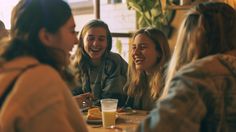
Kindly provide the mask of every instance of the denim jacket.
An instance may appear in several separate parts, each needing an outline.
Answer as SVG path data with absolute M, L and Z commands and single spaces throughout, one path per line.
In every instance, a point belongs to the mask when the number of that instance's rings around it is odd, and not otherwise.
M 165 99 L 159 101 L 156 106 L 149 115 L 139 126 L 137 131 L 144 132 L 155 132 L 159 131 L 168 132 L 200 132 L 198 131 L 207 132 L 236 132 L 236 57 L 228 55 L 217 54 L 213 56 L 206 57 L 195 62 L 187 65 L 178 71 L 175 76 L 172 80 L 170 85 L 170 89 L 168 95 Z
M 119 106 L 125 105 L 124 104 L 126 97 L 126 95 L 123 90 L 123 88 L 126 82 L 126 74 L 128 65 L 127 63 L 119 54 L 110 52 L 103 60 L 100 66 L 98 67 L 93 66 L 92 63 L 87 62 L 89 63 L 89 64 L 87 68 L 87 72 L 83 72 L 82 76 L 80 80 L 76 80 L 78 85 L 72 91 L 74 95 L 76 95 L 88 92 L 92 92 L 97 100 L 104 98 L 114 98 L 119 99 L 119 103 L 118 101 Z M 92 82 L 91 78 L 94 78 Z

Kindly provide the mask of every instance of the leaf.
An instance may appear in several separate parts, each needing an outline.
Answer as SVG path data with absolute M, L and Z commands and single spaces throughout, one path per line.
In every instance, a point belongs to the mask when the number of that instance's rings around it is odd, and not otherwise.
M 128 2 L 129 7 L 140 13 L 142 13 L 142 9 L 141 6 L 136 3 L 130 2 Z
M 143 19 L 145 21 L 146 25 L 151 26 L 152 24 L 151 19 L 148 19 L 144 14 Z
M 145 27 L 145 25 L 146 25 L 144 20 L 143 17 L 144 16 L 140 16 L 138 19 L 138 24 L 139 28 Z
M 164 5 L 166 5 L 165 9 L 162 9 L 162 5 L 163 3 L 160 2 L 163 0 L 127 0 L 128 9 L 129 8 L 135 10 L 137 13 L 138 28 L 140 28 L 150 26 L 155 27 L 161 30 L 161 29 L 165 29 L 163 27 L 169 26 L 169 24 L 172 20 L 174 15 L 175 14 L 173 10 L 168 9 L 168 6 L 171 5 L 174 0 L 166 0 L 162 1 L 165 2 Z M 167 31 L 172 31 L 170 30 L 169 30 Z
M 152 18 L 152 14 L 148 14 L 150 13 L 147 11 L 142 14 L 147 18 L 145 19 L 151 19 Z
M 153 8 L 152 10 L 151 8 L 151 13 L 153 17 L 155 17 L 159 15 L 161 13 L 157 11 L 159 10 L 157 10 Z
M 119 54 L 121 54 L 122 50 L 122 44 L 121 40 L 117 38 L 116 41 L 115 46 L 116 44 L 116 48 Z
M 151 0 L 145 0 L 144 4 L 145 10 L 146 11 L 148 11 L 152 9 L 153 7 L 153 1 Z

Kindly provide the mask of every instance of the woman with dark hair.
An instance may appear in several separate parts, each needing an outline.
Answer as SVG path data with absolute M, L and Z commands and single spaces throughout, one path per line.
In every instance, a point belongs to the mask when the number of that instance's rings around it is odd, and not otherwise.
M 154 132 L 158 131 L 173 132 L 200 132 L 232 132 L 236 131 L 236 72 L 236 36 L 236 11 L 231 7 L 225 3 L 213 2 L 201 3 L 191 10 L 188 13 L 180 28 L 176 46 L 172 57 L 170 61 L 167 73 L 166 86 L 164 93 L 161 99 L 157 102 L 156 106 L 146 119 L 141 124 L 138 129 L 138 131 L 142 131 Z
M 141 29 L 134 33 L 131 43 L 132 48 L 131 51 L 131 60 L 128 71 L 128 80 L 124 88 L 128 95 L 128 98 L 124 107 L 130 107 L 136 109 L 151 110 L 155 105 L 155 103 L 162 94 L 163 89 L 164 85 L 164 72 L 166 63 L 168 62 L 171 55 L 169 46 L 168 41 L 164 34 L 159 30 L 155 28 L 145 28 Z
M 92 20 L 86 24 L 82 29 L 79 35 L 79 43 L 77 49 L 75 53 L 72 57 L 72 63 L 71 67 L 76 79 L 75 78 L 76 87 L 71 88 L 74 95 L 81 95 L 77 96 L 80 100 L 83 95 L 88 95 L 85 93 L 91 93 L 94 98 L 94 103 L 99 100 L 105 98 L 114 98 L 119 99 L 119 106 L 123 105 L 125 100 L 125 95 L 122 89 L 126 81 L 127 63 L 119 54 L 111 52 L 112 44 L 112 37 L 109 29 L 107 24 L 100 20 Z M 82 100 L 78 102 L 83 102 Z
M 68 87 L 63 79 L 63 70 L 69 63 L 69 52 L 72 48 L 74 44 L 78 42 L 74 28 L 75 28 L 74 20 L 69 5 L 62 0 L 20 0 L 14 8 L 12 12 L 11 27 L 10 34 L 11 38 L 6 46 L 3 47 L 0 58 L 0 112 L 0 131 L 7 132 L 13 132 L 17 131 L 26 132 L 70 132 L 87 131 L 86 126 L 78 107 L 73 99 Z

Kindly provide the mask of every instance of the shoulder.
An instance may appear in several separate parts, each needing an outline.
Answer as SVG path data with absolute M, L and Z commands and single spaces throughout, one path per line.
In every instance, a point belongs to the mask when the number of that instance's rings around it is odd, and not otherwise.
M 18 80 L 23 83 L 27 85 L 31 84 L 32 83 L 44 85 L 48 84 L 46 85 L 59 84 L 64 83 L 64 81 L 58 71 L 56 70 L 52 67 L 48 65 L 44 64 L 36 64 L 38 65 L 31 67 L 27 67 L 29 68 L 25 69 L 21 75 Z
M 127 63 L 118 53 L 110 52 L 109 52 L 107 56 L 107 60 L 110 61 L 112 61 L 116 63 L 117 64 L 124 63 L 128 64 Z
M 219 54 L 221 55 L 216 55 L 205 57 L 196 61 L 186 65 L 179 70 L 175 75 L 171 81 L 170 87 L 176 87 L 173 89 L 182 89 L 180 90 L 187 89 L 192 91 L 193 89 L 203 91 L 209 90 L 210 91 L 214 91 L 214 88 L 219 86 L 226 85 L 224 80 L 227 79 L 227 80 L 231 78 L 236 75 L 236 58 L 223 55 Z
M 178 72 L 186 75 L 192 73 L 196 75 L 200 75 L 200 74 L 205 76 L 208 75 L 212 75 L 214 76 L 219 75 L 223 75 L 228 74 L 229 70 L 229 67 L 231 67 L 231 69 L 235 69 L 236 67 L 236 59 L 235 57 L 219 54 L 218 55 L 214 55 L 206 57 L 205 57 L 187 65 L 180 69 L 180 72 Z
M 25 70 L 21 74 L 17 79 L 14 85 L 14 87 L 10 94 L 9 94 L 7 102 L 5 106 L 7 106 L 4 108 L 10 108 L 10 106 L 13 111 L 17 109 L 19 109 L 17 113 L 21 113 L 26 114 L 30 117 L 32 117 L 43 110 L 50 108 L 56 105 L 61 104 L 67 99 L 71 98 L 71 95 L 68 87 L 57 71 L 52 67 L 48 65 L 38 63 L 36 66 L 30 67 Z M 23 65 L 25 66 L 29 64 L 30 63 L 22 63 L 21 62 L 22 66 L 17 65 L 20 69 Z
M 26 70 L 23 74 L 19 79 L 19 82 L 22 82 L 22 85 L 27 85 L 33 87 L 38 87 L 38 88 L 34 89 L 39 91 L 37 92 L 46 92 L 43 90 L 48 89 L 48 93 L 49 91 L 53 91 L 56 92 L 63 91 L 63 89 L 67 87 L 66 83 L 65 82 L 62 78 L 60 74 L 52 67 L 48 65 L 42 64 L 40 64 L 32 68 Z M 43 89 L 39 87 L 45 87 Z M 37 86 L 38 85 L 40 86 Z
M 37 78 L 42 78 L 53 79 L 51 80 L 56 79 L 61 79 L 61 77 L 59 73 L 52 67 L 48 65 L 44 64 L 37 64 L 39 65 L 35 66 L 34 67 L 27 70 L 25 76 L 32 76 L 30 77 L 35 76 L 36 78 L 39 77 Z
M 113 74 L 111 73 L 121 72 L 122 74 L 125 73 L 125 75 L 128 67 L 128 66 L 127 62 L 118 54 L 116 53 L 110 52 L 107 56 L 105 60 L 105 70 L 107 74 Z
M 70 97 L 69 89 L 63 80 L 60 76 L 59 73 L 50 66 L 42 64 L 39 64 L 39 65 L 26 70 L 22 73 L 16 81 L 16 82 L 12 91 L 8 98 L 7 105 L 6 103 L 6 108 L 11 107 L 12 110 L 17 109 L 22 109 L 17 112 L 17 113 L 21 113 L 26 114 L 26 112 L 29 118 L 30 118 L 36 115 L 47 108 L 51 108 L 52 107 L 56 105 L 54 104 L 60 104 L 66 100 L 64 99 Z

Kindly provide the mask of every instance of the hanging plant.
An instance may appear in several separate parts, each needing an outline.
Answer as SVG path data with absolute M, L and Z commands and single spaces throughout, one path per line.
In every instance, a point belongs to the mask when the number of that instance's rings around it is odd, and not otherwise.
M 173 0 L 127 0 L 127 5 L 128 9 L 132 9 L 136 11 L 137 13 L 137 26 L 139 30 L 139 28 L 150 27 L 155 27 L 159 29 L 165 33 L 166 35 L 166 36 L 170 37 L 171 33 L 173 27 L 170 24 L 173 18 L 175 13 L 174 10 L 167 9 L 169 8 L 167 7 L 173 3 Z

